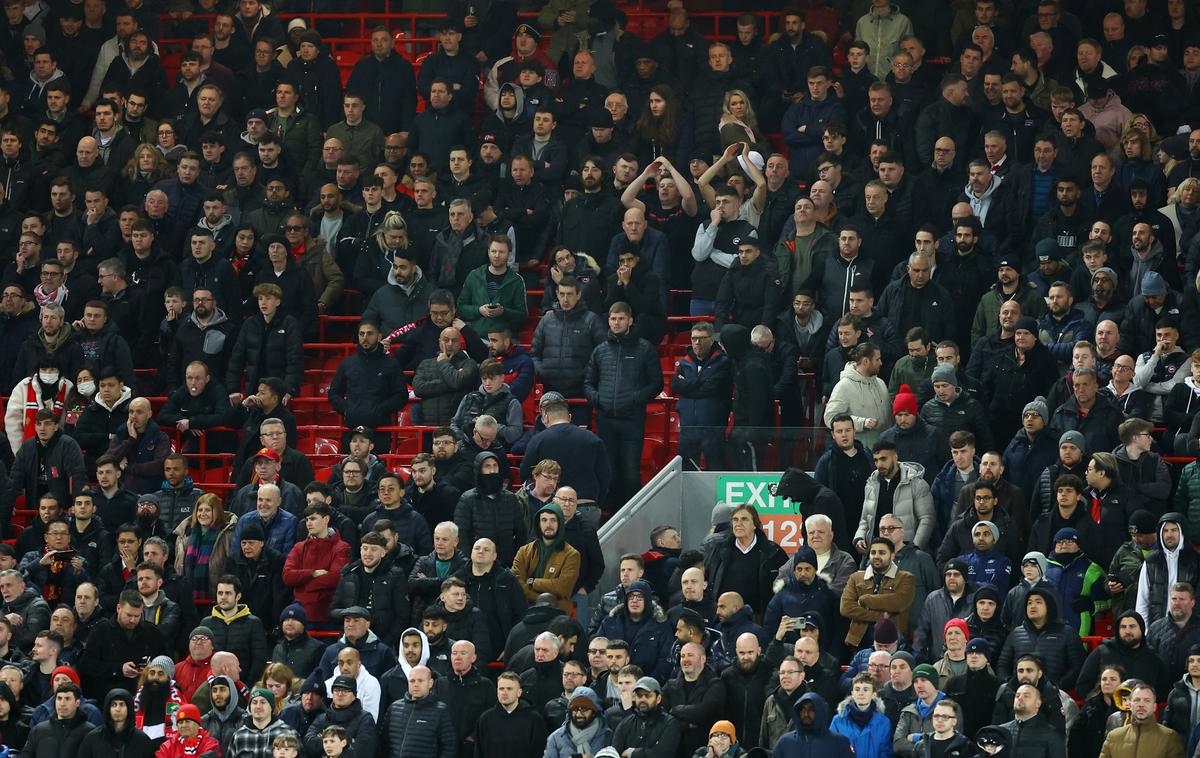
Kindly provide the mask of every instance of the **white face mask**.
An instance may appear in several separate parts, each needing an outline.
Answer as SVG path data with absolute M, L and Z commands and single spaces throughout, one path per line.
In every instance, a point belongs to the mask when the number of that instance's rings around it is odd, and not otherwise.
M 80 383 L 77 387 L 80 394 L 86 396 L 90 396 L 94 395 L 96 388 L 95 382 L 86 381 Z
M 39 371 L 38 375 L 41 382 L 48 385 L 57 383 L 59 379 L 59 372 L 55 371 Z

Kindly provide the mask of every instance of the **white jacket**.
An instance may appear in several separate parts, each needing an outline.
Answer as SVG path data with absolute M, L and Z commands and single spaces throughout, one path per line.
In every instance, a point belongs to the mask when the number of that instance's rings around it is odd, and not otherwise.
M 53 408 L 54 397 L 48 398 L 42 398 L 41 383 L 34 381 L 32 377 L 26 377 L 14 386 L 9 396 L 4 419 L 6 433 L 14 455 L 23 442 L 25 429 L 24 422 L 28 386 L 33 382 L 35 398 L 39 408 Z M 65 383 L 67 397 L 74 388 L 74 383 L 64 377 L 60 377 L 60 385 Z
M 904 524 L 905 533 L 914 535 L 912 542 L 921 549 L 928 550 L 936 525 L 936 515 L 930 488 L 923 478 L 924 466 L 909 462 L 900 462 L 899 481 L 894 492 L 892 513 Z M 865 485 L 861 519 L 855 534 L 855 540 L 862 539 L 868 542 L 876 532 L 876 513 L 880 484 L 879 471 L 873 471 Z
M 893 425 L 892 406 L 886 384 L 878 377 L 866 377 L 856 370 L 854 363 L 847 362 L 841 373 L 839 381 L 834 387 L 824 410 L 823 419 L 826 426 L 831 426 L 832 418 L 845 412 L 853 418 L 855 430 L 860 433 L 858 437 L 868 449 L 875 443 L 882 432 Z M 865 422 L 872 417 L 879 422 L 874 430 L 865 430 Z

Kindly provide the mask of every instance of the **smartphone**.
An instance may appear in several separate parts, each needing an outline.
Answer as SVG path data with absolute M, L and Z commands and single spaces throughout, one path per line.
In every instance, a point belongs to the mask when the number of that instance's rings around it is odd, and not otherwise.
M 803 617 L 799 617 L 797 618 L 793 618 L 790 620 L 791 628 L 796 631 L 802 630 L 805 624 L 806 619 Z
M 71 561 L 76 555 L 76 551 L 72 549 L 70 550 L 55 551 L 55 556 L 57 560 Z

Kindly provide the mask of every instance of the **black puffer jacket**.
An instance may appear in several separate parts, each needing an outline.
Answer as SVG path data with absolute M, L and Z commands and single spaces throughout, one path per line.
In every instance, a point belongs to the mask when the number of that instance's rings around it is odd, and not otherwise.
M 34 727 L 30 732 L 29 738 L 20 754 L 25 758 L 62 758 L 66 756 L 78 756 L 82 740 L 94 727 L 88 721 L 84 712 L 80 709 L 71 720 L 61 720 L 56 716 Z
M 225 378 L 225 388 L 231 392 L 238 392 L 242 385 L 243 372 L 246 379 L 246 388 L 251 392 L 255 391 L 261 378 L 271 376 L 282 379 L 288 392 L 294 396 L 298 394 L 302 382 L 303 364 L 303 333 L 300 324 L 292 317 L 277 313 L 269 326 L 261 314 L 256 314 L 245 321 L 240 330 L 230 358 Z
M 432 694 L 416 702 L 408 694 L 391 705 L 381 719 L 378 758 L 411 758 L 416 755 L 425 758 L 456 758 L 458 742 L 450 710 L 447 705 Z
M 490 459 L 497 460 L 501 467 L 500 477 L 507 479 L 506 464 L 493 453 L 485 451 L 477 455 L 474 462 L 474 469 L 476 473 L 476 487 L 464 492 L 455 511 L 454 522 L 460 527 L 460 544 L 473 545 L 480 537 L 486 537 L 495 542 L 499 564 L 506 566 L 511 566 L 518 548 L 529 541 L 527 524 L 522 517 L 521 505 L 515 495 L 502 487 L 497 493 L 485 493 L 480 486 L 479 471 L 484 461 Z
M 211 629 L 214 649 L 233 653 L 238 657 L 244 679 L 251 681 L 258 681 L 267 663 L 266 631 L 262 621 L 250 612 L 249 606 L 239 605 L 229 617 L 218 616 L 219 610 L 214 608 L 211 615 L 202 620 Z
M 1073 688 L 1084 659 L 1082 645 L 1076 633 L 1060 619 L 1056 593 L 1052 589 L 1036 586 L 1029 591 L 1027 598 L 1034 595 L 1042 597 L 1047 608 L 1047 621 L 1040 630 L 1025 615 L 1024 621 L 1012 629 L 998 660 L 997 675 L 1004 677 L 1013 676 L 1017 659 L 1026 654 L 1037 654 L 1044 663 L 1046 677 L 1060 688 L 1066 690 Z
M 343 727 L 346 731 L 346 737 L 355 758 L 375 758 L 377 746 L 377 727 L 374 717 L 363 708 L 362 701 L 356 698 L 348 707 L 339 709 L 334 707 L 317 716 L 310 726 L 303 739 L 305 750 L 309 756 L 324 756 L 321 733 L 326 727 L 335 725 Z
M 607 339 L 608 332 L 603 319 L 581 303 L 569 312 L 556 308 L 545 313 L 538 323 L 533 335 L 530 352 L 534 361 L 537 375 L 541 378 L 546 389 L 558 391 L 570 396 L 577 396 L 583 392 L 583 382 L 591 356 L 595 348 Z
M 477 669 L 473 667 L 464 675 L 460 676 L 452 672 L 446 676 L 437 677 L 433 693 L 448 706 L 459 738 L 458 749 L 460 758 L 467 758 L 474 753 L 474 735 L 479 716 L 495 703 L 495 686 L 490 680 L 481 675 Z
M 651 344 L 629 333 L 618 336 L 610 332 L 606 341 L 597 346 L 590 359 L 585 379 L 585 392 L 590 403 L 610 418 L 636 418 L 645 416 L 645 406 L 659 394 L 663 386 L 663 379 L 657 352 Z
M 1033 756 L 1061 756 L 1065 754 L 1062 733 L 1054 729 L 1045 717 L 1040 713 L 1024 721 L 1012 720 L 999 725 L 1001 729 L 1007 729 L 1012 736 L 1012 747 L 1022 755 Z
M 388 557 L 383 560 L 372 574 L 367 573 L 360 559 L 343 566 L 330 610 L 341 609 L 363 604 L 363 597 L 369 597 L 371 601 L 369 608 L 372 614 L 372 627 L 378 630 L 381 637 L 390 643 L 399 642 L 399 632 L 409 625 L 410 612 L 408 596 L 408 584 L 405 572 Z M 365 586 L 368 582 L 372 587 L 368 590 Z

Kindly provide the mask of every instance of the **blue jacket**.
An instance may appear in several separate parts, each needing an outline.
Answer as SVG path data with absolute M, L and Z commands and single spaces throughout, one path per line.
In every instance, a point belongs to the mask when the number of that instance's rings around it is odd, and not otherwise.
M 391 521 L 394 527 L 399 541 L 411 547 L 417 555 L 425 555 L 433 550 L 432 536 L 428 523 L 422 515 L 416 512 L 409 502 L 406 500 L 401 502 L 400 507 L 389 511 L 376 501 L 376 510 L 366 516 L 362 523 L 363 532 L 369 531 L 378 519 L 385 518 Z
M 35 707 L 29 722 L 29 728 L 51 719 L 55 715 L 55 695 Z M 79 708 L 89 723 L 96 726 L 104 726 L 105 720 L 95 702 L 90 698 L 85 698 Z
M 855 754 L 847 737 L 829 730 L 829 708 L 822 697 L 814 693 L 804 693 L 793 706 L 795 728 L 787 732 L 780 738 L 772 752 L 773 758 L 852 758 Z M 800 725 L 800 707 L 805 703 L 811 703 L 815 711 L 815 718 L 812 725 L 807 727 Z M 875 755 L 870 752 L 863 755 Z
M 839 706 L 838 715 L 834 717 L 830 726 L 831 732 L 845 736 L 850 742 L 856 756 L 878 758 L 890 758 L 894 755 L 892 745 L 893 730 L 890 721 L 885 713 L 882 701 L 876 698 L 873 704 L 875 712 L 865 727 L 860 727 L 846 715 L 848 709 L 856 707 L 849 698 L 845 700 Z
M 736 641 L 741 634 L 749 632 L 755 635 L 759 640 L 761 646 L 765 649 L 770 640 L 771 635 L 767 633 L 766 628 L 753 622 L 753 609 L 748 605 L 744 605 L 738 611 L 724 621 L 718 622 L 716 626 L 719 636 L 713 643 L 714 655 L 732 663 L 737 660 L 736 649 Z
M 930 487 L 934 503 L 937 521 L 939 527 L 939 537 L 943 536 L 952 521 L 952 515 L 957 499 L 954 484 L 954 478 L 958 475 L 953 459 L 945 463 L 934 479 Z M 978 473 L 979 459 L 977 455 L 973 460 L 974 469 L 976 479 Z
M 1058 461 L 1057 438 L 1046 428 L 1031 442 L 1023 429 L 1017 431 L 1003 452 L 1003 459 L 1006 479 L 1021 489 L 1027 500 L 1032 499 L 1041 472 Z
M 714 344 L 705 360 L 701 361 L 690 346 L 679 361 L 671 382 L 671 389 L 679 398 L 677 405 L 681 427 L 718 427 L 723 429 L 727 423 L 731 407 L 732 393 L 732 368 L 727 354 L 718 345 Z
M 1055 552 L 1048 555 L 1046 577 L 1057 589 L 1062 603 L 1061 614 L 1063 622 L 1077 634 L 1084 637 L 1092 634 L 1092 617 L 1100 602 L 1107 608 L 1107 594 L 1104 569 L 1081 551 L 1073 556 L 1064 556 Z M 1088 606 L 1081 611 L 1081 606 Z
M 1010 559 L 1001 553 L 992 550 L 982 554 L 976 550 L 958 557 L 968 565 L 968 581 L 976 585 L 983 584 L 989 584 L 997 588 L 1002 594 L 1007 592 L 1011 585 L 1012 577 L 1012 564 Z
M 652 676 L 660 682 L 666 682 L 671 672 L 672 662 L 670 654 L 674 638 L 665 613 L 656 601 L 652 601 L 639 622 L 635 622 L 629 617 L 625 605 L 618 606 L 601 622 L 598 634 L 609 639 L 619 639 L 627 641 L 630 646 L 630 663 L 638 665 L 647 676 Z M 645 597 L 653 598 L 653 589 L 643 580 Z
M 510 393 L 522 404 L 532 391 L 535 377 L 535 367 L 533 359 L 526 350 L 514 342 L 507 352 L 494 357 L 501 362 L 505 376 L 505 382 L 508 386 Z
M 1077 308 L 1072 308 L 1060 323 L 1056 323 L 1049 310 L 1038 318 L 1039 339 L 1049 350 L 1060 365 L 1069 365 L 1075 343 L 1081 340 L 1091 340 L 1096 326 L 1087 321 L 1083 313 Z
M 804 585 L 794 576 L 795 556 L 788 564 L 787 577 L 780 588 L 776 582 L 776 590 L 763 615 L 763 628 L 768 635 L 776 631 L 783 616 L 798 618 L 813 612 L 818 612 L 827 624 L 840 617 L 839 605 L 841 599 L 831 591 L 823 577 L 817 576 L 810 585 Z M 798 638 L 799 634 L 790 632 L 784 639 L 790 644 Z
M 240 545 L 242 532 L 246 524 L 251 520 L 256 520 L 262 527 L 265 534 L 265 545 L 285 556 L 289 554 L 296 540 L 296 536 L 298 520 L 296 516 L 280 507 L 270 524 L 264 522 L 256 510 L 252 510 L 239 517 L 232 539 L 232 544 Z

